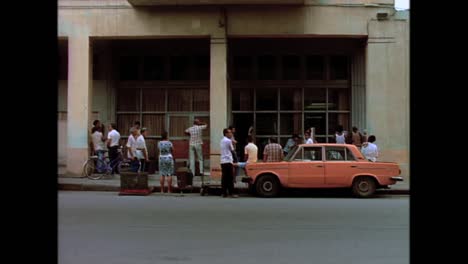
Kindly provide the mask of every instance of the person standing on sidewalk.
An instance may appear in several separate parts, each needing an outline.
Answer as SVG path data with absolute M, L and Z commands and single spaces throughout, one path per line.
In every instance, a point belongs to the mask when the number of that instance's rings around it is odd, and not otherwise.
M 202 136 L 202 130 L 207 129 L 207 124 L 202 122 L 198 119 L 195 119 L 192 127 L 185 130 L 185 133 L 190 135 L 189 150 L 189 156 L 190 170 L 195 177 L 195 153 L 198 159 L 201 176 L 203 176 L 203 162 L 202 143 L 203 145 Z
M 346 136 L 343 131 L 344 130 L 343 126 L 339 125 L 336 130 L 335 135 L 335 142 L 338 144 L 346 144 Z
M 136 139 L 136 152 L 135 150 L 136 156 L 140 162 L 140 171 L 145 171 L 146 162 L 148 162 L 149 161 L 148 152 L 145 139 L 143 133 L 146 133 L 146 128 L 142 128 L 141 130 L 137 130 L 138 137 Z
M 292 149 L 293 148 L 297 145 L 298 145 L 299 141 L 299 135 L 295 133 L 291 138 L 289 138 L 283 149 L 284 155 L 287 155 Z
M 128 158 L 132 161 L 131 165 L 132 172 L 143 171 L 144 162 L 148 159 L 145 141 L 143 137 L 135 126 L 130 129 L 131 134 L 129 137 L 126 145 L 127 149 L 127 154 Z
M 235 138 L 236 128 L 233 126 L 229 126 L 228 129 L 230 129 L 232 132 L 232 137 L 230 138 L 233 146 L 232 154 L 233 158 L 233 162 L 234 164 L 239 162 L 239 160 L 236 149 L 237 141 Z M 239 171 L 239 167 L 238 169 L 235 165 L 233 168 L 233 175 L 235 175 L 237 175 Z M 233 178 L 233 182 L 236 183 L 236 177 L 234 176 Z
M 168 140 L 168 134 L 165 130 L 162 134 L 162 140 L 158 143 L 159 153 L 160 151 L 159 160 L 159 165 L 160 181 L 161 193 L 164 193 L 164 187 L 165 179 L 167 179 L 168 185 L 168 193 L 172 193 L 172 176 L 174 173 L 174 161 L 172 153 L 173 148 L 173 144 Z
M 146 171 L 147 167 L 148 166 L 146 166 L 149 161 L 149 157 L 148 150 L 146 144 L 146 140 L 148 128 L 144 127 L 140 129 L 140 135 L 137 139 L 138 144 L 137 149 L 143 151 L 144 158 L 142 159 L 140 159 L 141 165 L 141 171 Z
M 120 134 L 116 129 L 117 127 L 115 123 L 111 123 L 108 128 L 109 132 L 108 133 L 107 140 L 107 144 L 109 151 L 110 167 L 111 165 L 112 170 L 111 174 L 113 174 L 116 172 L 117 166 L 115 166 L 118 156 L 118 150 L 119 146 Z
M 221 184 L 222 186 L 222 196 L 227 197 L 229 196 L 235 198 L 239 196 L 233 194 L 234 190 L 233 173 L 233 158 L 232 154 L 233 148 L 231 139 L 232 135 L 232 131 L 226 127 L 223 131 L 224 136 L 220 143 L 221 155 L 220 164 L 221 162 L 222 174 Z
M 361 133 L 358 128 L 354 126 L 353 128 L 352 126 L 352 133 L 349 135 L 351 143 L 360 149 L 364 141 L 364 137 Z
M 94 126 L 92 129 L 92 136 L 91 134 L 94 152 L 98 157 L 98 159 L 102 162 L 99 162 L 97 168 L 98 172 L 103 172 L 106 168 L 105 169 L 104 155 L 106 150 L 105 149 L 105 144 L 104 146 L 105 139 L 101 131 L 101 127 L 99 126 Z
M 310 132 L 305 132 L 304 136 L 305 142 L 305 144 L 313 144 L 314 142 L 314 141 L 311 135 L 310 136 Z

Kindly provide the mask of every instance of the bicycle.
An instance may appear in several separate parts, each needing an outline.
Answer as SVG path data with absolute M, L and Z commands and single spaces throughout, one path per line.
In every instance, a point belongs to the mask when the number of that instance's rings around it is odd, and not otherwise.
M 119 175 L 121 170 L 128 167 L 131 167 L 131 161 L 124 158 L 123 153 L 123 148 L 121 145 L 118 150 L 118 156 L 111 162 L 109 161 L 109 157 L 105 155 L 104 159 L 100 159 L 97 155 L 90 156 L 87 161 L 83 165 L 83 177 L 87 177 L 90 179 L 96 180 L 100 179 L 105 175 L 110 175 L 114 169 Z M 141 165 L 139 161 L 138 169 L 140 169 Z M 100 172 L 98 168 L 102 168 Z M 112 167 L 111 164 L 115 164 Z

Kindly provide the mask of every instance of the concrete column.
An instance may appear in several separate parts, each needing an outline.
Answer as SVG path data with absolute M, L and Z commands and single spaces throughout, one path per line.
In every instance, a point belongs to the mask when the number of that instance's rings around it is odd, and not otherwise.
M 351 120 L 350 127 L 357 126 L 360 130 L 367 129 L 366 118 L 366 71 L 365 67 L 366 61 L 364 48 L 355 53 L 352 58 L 351 68 L 352 82 L 352 116 Z
M 227 40 L 224 38 L 212 38 L 210 46 L 210 128 L 210 172 L 212 178 L 221 178 L 220 155 L 220 142 L 223 136 L 222 132 L 227 125 L 227 46 Z
M 92 49 L 90 45 L 90 41 L 88 36 L 73 36 L 69 38 L 68 48 L 69 46 L 68 54 L 68 94 L 67 98 L 68 102 L 67 107 L 68 116 L 67 131 L 67 175 L 72 176 L 81 176 L 82 172 L 82 166 L 88 157 L 89 153 L 89 126 L 92 113 Z
M 391 161 L 399 163 L 402 171 L 402 175 L 405 179 L 405 183 L 409 183 L 409 97 L 408 70 L 407 43 L 403 37 L 395 32 L 389 31 L 393 34 L 384 38 L 380 36 L 369 37 L 366 58 L 367 69 L 366 78 L 366 118 L 369 135 L 375 135 L 377 139 L 377 144 L 380 150 L 379 161 Z

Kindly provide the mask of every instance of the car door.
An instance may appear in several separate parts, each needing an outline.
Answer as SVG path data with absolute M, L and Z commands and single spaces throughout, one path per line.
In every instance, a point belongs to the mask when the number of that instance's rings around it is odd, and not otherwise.
M 342 187 L 346 187 L 349 183 L 350 178 L 357 172 L 357 163 L 356 159 L 349 149 L 345 146 L 325 146 L 325 159 L 324 163 L 325 167 L 325 183 L 329 186 Z
M 296 153 L 294 157 L 290 160 L 289 165 L 289 183 L 290 187 L 311 188 L 320 187 L 325 184 L 324 172 L 325 173 L 323 158 L 322 151 L 323 153 L 323 149 L 320 145 L 316 147 L 301 147 Z

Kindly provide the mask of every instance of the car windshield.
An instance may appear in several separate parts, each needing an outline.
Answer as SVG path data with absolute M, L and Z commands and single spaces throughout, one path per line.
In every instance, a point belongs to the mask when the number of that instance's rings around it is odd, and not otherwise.
M 289 161 L 294 154 L 297 150 L 298 146 L 294 146 L 284 158 L 283 160 L 285 161 Z

